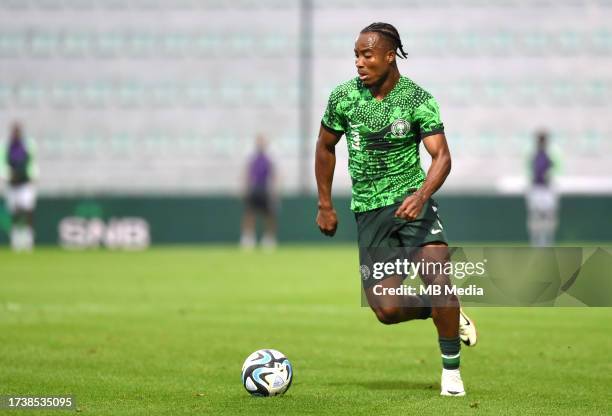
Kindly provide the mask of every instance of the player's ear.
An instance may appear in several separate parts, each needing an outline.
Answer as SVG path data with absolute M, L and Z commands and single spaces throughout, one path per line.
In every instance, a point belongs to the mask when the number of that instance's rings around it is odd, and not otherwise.
M 392 50 L 390 50 L 387 54 L 387 61 L 390 65 L 391 64 L 395 61 L 396 57 L 396 52 Z

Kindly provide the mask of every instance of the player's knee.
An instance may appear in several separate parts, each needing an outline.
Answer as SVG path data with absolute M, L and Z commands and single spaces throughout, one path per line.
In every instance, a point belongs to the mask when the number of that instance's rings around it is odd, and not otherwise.
M 395 324 L 401 322 L 400 315 L 400 308 L 396 307 L 379 307 L 374 310 L 377 318 L 382 324 L 388 325 Z

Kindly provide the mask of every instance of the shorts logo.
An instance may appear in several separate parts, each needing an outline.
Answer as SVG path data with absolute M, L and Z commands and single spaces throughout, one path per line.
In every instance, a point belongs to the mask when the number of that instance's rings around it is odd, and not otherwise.
M 367 280 L 370 276 L 370 271 L 367 265 L 361 265 L 360 268 L 360 273 L 363 280 Z
M 409 132 L 410 128 L 410 124 L 408 121 L 401 119 L 397 119 L 399 120 L 394 121 L 391 126 L 391 133 L 396 137 L 403 137 Z

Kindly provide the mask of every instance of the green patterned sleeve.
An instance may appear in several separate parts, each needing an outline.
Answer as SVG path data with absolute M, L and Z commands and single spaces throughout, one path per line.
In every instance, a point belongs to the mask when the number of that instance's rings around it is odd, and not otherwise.
M 342 92 L 338 87 L 331 92 L 325 112 L 321 121 L 322 126 L 327 130 L 337 135 L 343 135 L 346 131 L 346 119 L 341 109 L 341 104 L 343 96 Z
M 444 127 L 440 117 L 440 113 L 438 104 L 434 98 L 431 97 L 418 106 L 414 113 L 414 118 L 419 125 L 420 135 L 421 139 L 434 134 L 444 133 Z

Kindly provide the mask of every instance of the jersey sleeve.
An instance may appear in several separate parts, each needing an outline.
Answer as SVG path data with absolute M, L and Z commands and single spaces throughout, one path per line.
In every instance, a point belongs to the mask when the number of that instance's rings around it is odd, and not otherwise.
M 321 121 L 322 126 L 327 130 L 337 135 L 345 134 L 346 130 L 346 118 L 341 109 L 341 103 L 343 95 L 341 89 L 335 88 L 330 95 L 326 109 Z
M 421 139 L 430 135 L 438 134 L 444 132 L 444 127 L 440 117 L 440 113 L 438 104 L 434 98 L 430 97 L 417 107 L 414 113 L 414 117 L 419 125 L 420 135 Z

